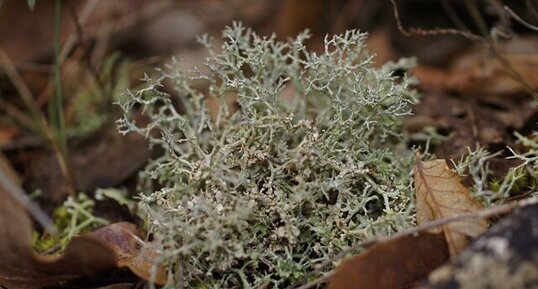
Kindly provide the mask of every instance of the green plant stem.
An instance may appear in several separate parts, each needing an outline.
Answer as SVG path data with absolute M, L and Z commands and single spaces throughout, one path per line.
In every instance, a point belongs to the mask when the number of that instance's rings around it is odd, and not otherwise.
M 76 182 L 69 156 L 67 145 L 65 122 L 64 118 L 63 101 L 61 74 L 61 61 L 60 57 L 61 51 L 61 0 L 55 0 L 54 41 L 54 68 L 53 72 L 55 92 L 54 97 L 48 107 L 49 109 L 49 118 L 52 128 L 49 138 L 56 153 L 60 168 L 69 185 L 69 193 L 74 196 L 76 189 Z
M 63 113 L 63 101 L 61 77 L 61 63 L 59 58 L 60 54 L 61 30 L 61 0 L 55 0 L 55 16 L 54 29 L 55 27 L 54 36 L 54 58 L 55 60 L 53 73 L 55 89 L 54 97 L 49 107 L 49 118 L 55 130 L 56 135 L 59 139 L 63 149 L 65 149 L 66 140 L 65 139 L 65 125 Z

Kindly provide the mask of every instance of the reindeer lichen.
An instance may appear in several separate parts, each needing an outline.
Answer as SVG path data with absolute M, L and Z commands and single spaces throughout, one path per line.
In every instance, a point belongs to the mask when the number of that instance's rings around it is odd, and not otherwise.
M 505 159 L 519 160 L 519 165 L 509 168 L 503 177 L 498 179 L 493 177 L 493 170 L 489 168 L 493 159 L 498 157 L 504 152 L 500 151 L 493 153 L 488 152 L 485 148 L 480 148 L 474 151 L 470 149 L 468 153 L 457 162 L 453 161 L 455 172 L 461 175 L 468 175 L 473 184 L 469 191 L 483 204 L 488 207 L 504 203 L 515 197 L 527 196 L 534 197 L 538 196 L 538 144 L 535 132 L 532 137 L 526 137 L 515 131 L 516 142 L 523 151 L 519 152 L 509 147 L 507 148 L 512 155 Z
M 147 84 L 144 89 L 128 92 L 121 104 L 127 115 L 118 122 L 121 133 L 136 132 L 147 137 L 152 145 L 163 149 L 162 155 L 151 162 L 143 173 L 139 206 L 154 239 L 163 246 L 163 260 L 174 274 L 169 285 L 174 286 L 181 282 L 187 287 L 254 288 L 263 284 L 280 287 L 307 281 L 305 275 L 314 271 L 315 266 L 354 244 L 375 235 L 386 235 L 412 225 L 413 217 L 410 202 L 413 193 L 411 184 L 412 154 L 403 143 L 402 118 L 408 114 L 417 97 L 409 87 L 414 81 L 404 75 L 410 61 L 388 64 L 379 69 L 372 66 L 372 57 L 364 48 L 365 35 L 352 30 L 325 40 L 325 51 L 319 54 L 308 51 L 303 43 L 309 36 L 305 32 L 286 42 L 275 41 L 275 37 L 261 37 L 237 23 L 223 31 L 225 41 L 220 50 L 214 49 L 206 37 L 199 39 L 209 50 L 210 56 L 205 63 L 207 74 L 195 69 L 189 72 L 179 71 L 175 60 L 155 78 L 145 77 Z M 138 125 L 128 115 L 137 108 L 150 119 L 147 125 Z M 208 91 L 196 91 L 192 82 L 207 81 Z M 212 117 L 207 102 L 215 98 L 220 104 Z

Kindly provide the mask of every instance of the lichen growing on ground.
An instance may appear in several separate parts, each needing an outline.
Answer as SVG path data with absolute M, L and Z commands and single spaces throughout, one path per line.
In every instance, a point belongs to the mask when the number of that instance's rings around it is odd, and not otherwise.
M 507 202 L 514 198 L 520 198 L 523 196 L 534 197 L 538 196 L 537 185 L 538 187 L 538 144 L 535 132 L 531 137 L 526 137 L 515 131 L 516 143 L 519 147 L 519 151 L 509 147 L 507 148 L 511 155 L 505 158 L 508 160 L 516 160 L 517 165 L 508 168 L 502 177 L 494 177 L 494 170 L 491 168 L 493 160 L 501 155 L 504 151 L 500 151 L 492 153 L 483 148 L 475 150 L 468 149 L 468 153 L 458 161 L 454 161 L 454 170 L 460 175 L 468 176 L 471 181 L 472 185 L 469 189 L 473 196 L 481 202 L 486 207 L 490 207 L 502 204 Z
M 121 133 L 137 132 L 147 137 L 152 145 L 162 148 L 163 154 L 149 164 L 143 174 L 139 206 L 154 239 L 163 246 L 163 258 L 175 277 L 170 286 L 183 282 L 189 289 L 197 286 L 220 288 L 254 288 L 262 284 L 279 287 L 306 282 L 305 275 L 314 271 L 315 266 L 354 244 L 375 235 L 386 235 L 413 225 L 413 216 L 410 204 L 413 193 L 410 176 L 414 156 L 403 144 L 402 120 L 416 100 L 416 95 L 409 87 L 414 82 L 404 74 L 411 61 L 388 64 L 379 69 L 372 67 L 372 57 L 364 48 L 365 35 L 353 30 L 325 40 L 325 52 L 318 54 L 307 51 L 304 44 L 309 35 L 304 33 L 287 42 L 276 41 L 274 37 L 260 37 L 237 23 L 223 32 L 225 42 L 220 50 L 213 49 L 208 38 L 200 38 L 211 54 L 204 64 L 210 73 L 177 71 L 176 60 L 155 78 L 146 77 L 146 89 L 128 92 L 121 104 L 127 116 L 118 121 Z M 135 110 L 142 111 L 149 119 L 149 124 L 140 127 L 129 115 Z M 214 117 L 209 114 L 207 102 L 212 97 L 221 103 Z M 196 91 L 193 81 L 207 80 L 208 91 Z M 236 98 L 236 104 L 229 105 L 229 98 Z

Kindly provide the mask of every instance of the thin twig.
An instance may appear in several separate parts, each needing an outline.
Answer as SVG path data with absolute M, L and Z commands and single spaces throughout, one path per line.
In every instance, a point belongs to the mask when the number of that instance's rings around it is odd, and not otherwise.
M 492 35 L 494 32 L 496 35 L 506 39 L 514 39 L 515 34 L 511 28 L 510 16 L 505 13 L 503 7 L 501 0 L 488 0 L 493 11 L 492 12 L 496 14 L 499 19 L 498 20 L 494 27 L 494 31 L 492 31 Z
M 530 29 L 538 32 L 538 26 L 533 25 L 524 20 L 519 16 L 511 9 L 507 6 L 504 6 L 504 10 L 514 19 L 521 24 Z
M 466 213 L 451 217 L 439 219 L 398 233 L 388 237 L 372 239 L 359 243 L 345 250 L 319 265 L 319 267 L 327 265 L 362 247 L 367 247 L 379 243 L 391 241 L 403 237 L 417 234 L 427 230 L 460 221 L 472 219 L 487 219 L 496 216 L 505 214 L 510 212 L 517 208 L 521 208 L 532 205 L 538 204 L 538 198 L 530 198 L 524 200 L 474 212 Z M 289 287 L 296 289 L 307 289 L 327 281 L 334 273 L 334 269 L 324 275 L 300 287 Z
M 401 33 L 407 36 L 411 36 L 415 35 L 424 36 L 447 35 L 459 35 L 471 40 L 483 43 L 489 48 L 495 58 L 497 58 L 501 64 L 512 78 L 522 84 L 527 92 L 532 95 L 536 99 L 538 99 L 538 93 L 534 91 L 533 87 L 521 75 L 511 64 L 496 48 L 491 38 L 486 35 L 485 36 L 481 36 L 468 32 L 455 29 L 440 29 L 426 30 L 419 28 L 411 28 L 405 29 L 402 24 L 396 4 L 394 0 L 390 0 L 393 6 L 393 11 L 397 26 Z M 484 22 L 479 13 L 473 13 L 473 17 L 479 17 L 475 21 L 479 24 Z M 464 3 L 472 3 L 467 1 Z M 470 4 L 472 8 L 472 4 Z
M 481 30 L 483 35 L 482 39 L 486 42 L 486 46 L 493 55 L 501 64 L 512 78 L 522 84 L 527 91 L 536 99 L 538 99 L 538 94 L 534 90 L 532 86 L 512 65 L 498 50 L 492 38 L 488 35 L 488 31 L 486 22 L 480 13 L 474 1 L 466 0 L 464 2 L 468 8 L 477 26 L 479 26 Z
M 102 80 L 100 79 L 98 70 L 92 62 L 91 54 L 88 48 L 88 42 L 84 34 L 84 29 L 82 24 L 76 12 L 75 8 L 72 3 L 66 2 L 70 16 L 75 24 L 75 29 L 77 37 L 79 44 L 83 49 L 83 58 L 89 71 L 102 95 L 104 95 L 107 100 L 109 96 L 105 88 L 105 86 Z
M 82 10 L 81 14 L 78 18 L 78 24 L 83 27 L 87 22 L 89 18 L 93 12 L 99 1 L 100 0 L 89 0 Z M 76 27 L 71 33 L 66 41 L 63 46 L 60 55 L 59 59 L 62 64 L 71 50 L 76 43 L 77 37 L 78 39 Z
M 18 203 L 28 211 L 40 225 L 52 235 L 56 234 L 55 227 L 54 229 L 52 221 L 49 217 L 45 212 L 41 210 L 39 206 L 29 198 L 26 194 L 12 179 L 8 177 L 4 170 L 0 169 L 0 188 L 9 195 Z
M 419 35 L 420 36 L 427 36 L 450 35 L 457 35 L 462 36 L 468 39 L 476 41 L 485 41 L 481 36 L 469 32 L 456 29 L 448 28 L 438 28 L 426 30 L 421 28 L 413 28 L 413 27 L 405 29 L 402 24 L 399 14 L 397 6 L 394 0 L 390 0 L 393 6 L 393 10 L 394 16 L 396 20 L 396 24 L 401 33 L 407 36 Z
M 63 109 L 63 96 L 61 76 L 61 62 L 59 61 L 61 36 L 61 0 L 55 0 L 55 10 L 54 33 L 54 63 L 53 70 L 54 92 L 54 97 L 48 105 L 49 113 L 49 122 L 54 130 L 55 139 L 59 142 L 63 152 L 66 153 L 66 146 L 65 125 Z
M 16 61 L 18 62 L 14 62 L 14 64 L 17 70 L 20 71 L 37 72 L 35 73 L 48 74 L 51 70 L 52 66 L 49 64 L 36 63 L 29 61 Z
M 131 13 L 127 15 L 103 24 L 98 27 L 89 27 L 85 29 L 85 35 L 87 39 L 92 39 L 98 36 L 103 31 L 109 31 L 112 35 L 133 26 L 143 19 L 144 21 L 160 15 L 164 11 L 169 10 L 175 3 L 171 1 L 155 1 L 155 3 L 148 4 L 145 9 Z M 72 32 L 64 44 L 59 57 L 60 63 L 64 63 L 64 62 L 76 43 L 77 36 L 75 31 Z M 89 17 L 92 13 L 99 0 L 91 0 L 84 6 L 83 11 L 80 15 L 79 20 L 80 25 L 84 27 Z M 37 103 L 41 106 L 46 103 L 52 91 L 53 83 L 50 79 L 46 86 L 37 97 Z
M 494 56 L 498 59 L 501 64 L 512 78 L 522 84 L 527 92 L 532 95 L 535 99 L 538 99 L 538 94 L 533 88 L 531 84 L 526 80 L 523 77 L 512 65 L 509 60 L 508 60 L 496 49 L 495 48 L 492 42 L 488 42 L 490 43 L 489 47 Z

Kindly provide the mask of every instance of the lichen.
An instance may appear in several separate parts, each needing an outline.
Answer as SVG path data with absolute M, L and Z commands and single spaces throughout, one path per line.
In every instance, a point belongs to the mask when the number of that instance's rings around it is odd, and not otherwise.
M 63 205 L 55 209 L 53 215 L 53 225 L 57 233 L 55 234 L 49 234 L 49 232 L 44 232 L 34 231 L 34 235 L 33 246 L 36 251 L 41 253 L 58 254 L 64 250 L 72 238 L 83 233 L 91 231 L 101 226 L 108 224 L 108 221 L 102 218 L 94 216 L 93 213 L 96 202 L 83 193 L 80 193 L 74 197 L 70 196 L 64 201 Z
M 214 49 L 206 36 L 199 39 L 211 52 L 205 63 L 207 74 L 195 69 L 189 72 L 178 71 L 176 59 L 166 68 L 157 70 L 157 77 L 146 76 L 144 89 L 128 92 L 120 103 L 127 115 L 118 122 L 121 133 L 136 132 L 147 137 L 153 147 L 162 148 L 162 155 L 151 162 L 141 176 L 140 211 L 147 221 L 151 236 L 163 246 L 163 259 L 176 276 L 169 284 L 172 288 L 181 282 L 188 288 L 198 286 L 220 288 L 251 288 L 266 284 L 270 287 L 281 287 L 307 281 L 305 275 L 314 271 L 315 266 L 354 244 L 375 235 L 386 235 L 413 225 L 411 172 L 414 157 L 405 145 L 402 130 L 402 118 L 410 113 L 411 106 L 417 99 L 415 92 L 409 88 L 415 81 L 404 73 L 412 61 L 390 63 L 378 69 L 372 66 L 372 57 L 364 48 L 365 35 L 353 30 L 325 39 L 325 51 L 319 54 L 308 51 L 304 45 L 308 32 L 286 42 L 277 41 L 274 37 L 261 37 L 237 23 L 223 31 L 225 41 L 220 50 Z M 148 125 L 138 125 L 130 115 L 136 110 L 141 111 L 149 120 Z M 195 90 L 193 81 L 207 81 L 208 91 Z M 207 102 L 214 98 L 220 104 L 212 117 Z M 237 100 L 230 105 L 229 98 Z
M 502 151 L 492 153 L 484 148 L 479 148 L 475 150 L 468 149 L 468 153 L 459 160 L 453 160 L 454 168 L 455 172 L 461 175 L 468 176 L 472 183 L 470 190 L 474 197 L 487 207 L 501 204 L 506 202 L 515 197 L 525 196 L 534 197 L 538 196 L 538 144 L 535 133 L 533 137 L 525 137 L 515 131 L 515 136 L 521 151 L 508 147 L 508 151 L 512 154 L 505 159 L 510 160 L 519 160 L 519 164 L 513 167 L 508 168 L 506 174 L 500 178 L 493 178 L 494 172 L 491 168 L 491 163 L 493 159 L 500 158 Z

